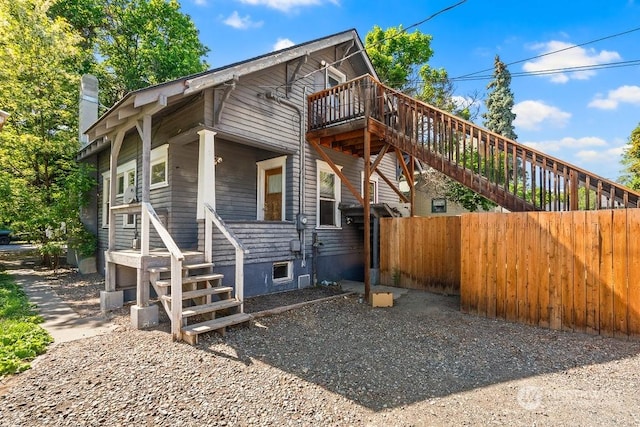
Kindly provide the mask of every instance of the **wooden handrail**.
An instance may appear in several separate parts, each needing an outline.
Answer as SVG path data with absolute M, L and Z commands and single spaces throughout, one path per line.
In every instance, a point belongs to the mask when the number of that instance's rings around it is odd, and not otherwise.
M 225 237 L 235 248 L 235 297 L 240 303 L 240 312 L 243 313 L 244 291 L 244 254 L 250 252 L 228 227 L 210 204 L 205 203 L 205 262 L 212 262 L 213 236 L 212 224 L 215 224 L 216 226 Z
M 368 126 L 387 142 L 503 206 L 513 210 L 567 210 L 624 207 L 640 207 L 640 193 L 614 182 L 478 126 L 473 123 L 387 87 L 368 74 L 345 83 L 308 96 L 308 120 L 310 132 L 362 119 L 375 121 Z
M 141 254 L 144 256 L 149 255 L 149 222 L 154 227 L 171 256 L 171 325 L 172 335 L 174 340 L 181 340 L 182 314 L 182 264 L 184 260 L 184 255 L 175 242 L 160 220 L 152 205 L 148 202 L 143 202 L 140 204 L 142 212 L 142 243 Z

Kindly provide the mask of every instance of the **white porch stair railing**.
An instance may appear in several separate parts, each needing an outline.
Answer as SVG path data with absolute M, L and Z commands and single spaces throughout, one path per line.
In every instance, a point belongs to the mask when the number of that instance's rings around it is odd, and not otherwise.
M 223 274 L 213 273 L 212 252 L 211 242 L 203 264 L 201 254 L 199 261 L 188 261 L 159 219 L 151 204 L 142 202 L 141 206 L 142 216 L 142 256 L 149 255 L 149 236 L 150 224 L 154 227 L 170 254 L 170 266 L 151 267 L 147 269 L 149 281 L 156 291 L 159 299 L 171 319 L 171 330 L 174 341 L 183 340 L 191 344 L 197 344 L 199 335 L 211 331 L 216 331 L 223 334 L 228 326 L 249 322 L 252 317 L 242 311 L 243 278 L 240 272 L 235 298 L 232 294 L 234 288 L 222 285 Z M 242 273 L 244 249 L 232 233 L 227 237 L 233 239 L 237 245 L 236 256 L 240 255 L 240 271 Z M 225 235 L 230 232 L 214 211 L 213 222 L 224 230 Z
M 244 313 L 244 254 L 250 252 L 227 226 L 210 204 L 205 203 L 205 236 L 204 245 L 206 262 L 212 262 L 213 252 L 213 223 L 218 229 L 233 246 L 235 250 L 235 297 L 240 303 L 239 312 Z

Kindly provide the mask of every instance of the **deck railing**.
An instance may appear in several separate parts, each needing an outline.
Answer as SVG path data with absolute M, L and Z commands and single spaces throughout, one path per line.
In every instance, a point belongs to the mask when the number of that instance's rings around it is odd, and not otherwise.
M 310 131 L 336 126 L 364 118 L 374 120 L 370 127 L 389 143 L 499 204 L 511 210 L 546 210 L 551 211 L 582 210 L 640 206 L 640 193 L 495 133 L 385 86 L 368 75 L 308 96 L 308 122 Z
M 245 247 L 230 229 L 226 225 L 222 219 L 209 203 L 205 203 L 205 240 L 204 244 L 205 250 L 205 262 L 212 262 L 213 254 L 213 223 L 225 237 L 235 248 L 235 297 L 240 303 L 240 312 L 243 313 L 244 293 L 244 255 L 249 251 Z

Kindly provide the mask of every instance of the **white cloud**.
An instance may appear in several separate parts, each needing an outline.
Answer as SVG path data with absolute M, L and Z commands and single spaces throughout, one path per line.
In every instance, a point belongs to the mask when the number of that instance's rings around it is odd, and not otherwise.
M 582 163 L 609 163 L 613 162 L 615 163 L 619 163 L 622 154 L 624 150 L 625 146 L 621 146 L 603 150 L 581 150 L 576 153 L 575 156 L 578 161 Z
M 570 113 L 563 111 L 556 107 L 545 104 L 543 101 L 533 100 L 529 100 L 514 104 L 513 111 L 516 115 L 514 122 L 514 126 L 529 130 L 535 130 L 539 129 L 540 125 L 544 123 L 549 123 L 556 127 L 564 127 L 571 117 Z
M 523 66 L 523 70 L 527 72 L 540 72 L 546 70 L 555 70 L 573 67 L 589 66 L 607 63 L 614 61 L 620 60 L 621 56 L 616 52 L 603 50 L 598 52 L 594 49 L 587 49 L 580 47 L 573 47 L 573 48 L 538 58 L 532 61 L 527 61 Z M 570 79 L 587 80 L 597 73 L 592 70 L 586 70 L 582 71 L 576 71 L 547 75 L 553 83 L 567 83 Z M 569 48 L 576 45 L 560 41 L 548 41 L 550 42 L 536 44 L 530 47 L 533 50 L 538 51 L 543 54 Z
M 206 6 L 207 4 L 207 0 L 194 0 L 194 3 L 199 6 Z
M 451 97 L 454 104 L 457 109 L 462 109 L 476 107 L 480 106 L 481 104 L 480 100 L 467 96 L 461 96 L 455 95 Z
M 256 6 L 266 6 L 284 12 L 288 12 L 293 9 L 301 7 L 312 6 L 316 6 L 321 5 L 327 3 L 332 3 L 336 5 L 340 4 L 339 0 L 269 0 L 240 0 L 240 2 L 246 4 Z
M 568 137 L 557 140 L 549 140 L 534 142 L 524 142 L 523 144 L 540 151 L 547 153 L 551 153 L 558 152 L 564 149 L 571 149 L 573 150 L 588 147 L 605 147 L 609 144 L 604 140 L 597 137 L 584 137 L 580 138 Z M 581 150 L 580 152 L 592 151 L 594 150 Z
M 263 25 L 263 21 L 258 21 L 256 22 L 252 21 L 250 16 L 248 15 L 241 17 L 236 10 L 232 14 L 223 21 L 225 24 L 234 28 L 243 30 L 244 29 L 261 27 Z
M 276 42 L 273 46 L 273 51 L 282 50 L 280 49 L 285 49 L 294 45 L 296 44 L 288 38 L 278 38 Z
M 616 109 L 620 103 L 624 103 L 640 105 L 640 86 L 633 86 L 625 85 L 613 90 L 609 91 L 606 97 L 602 97 L 602 95 L 597 95 L 587 106 L 600 109 Z

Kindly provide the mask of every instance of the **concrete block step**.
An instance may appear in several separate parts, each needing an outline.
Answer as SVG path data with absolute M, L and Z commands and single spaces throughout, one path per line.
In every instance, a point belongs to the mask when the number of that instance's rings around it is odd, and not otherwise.
M 212 331 L 218 331 L 223 333 L 226 327 L 251 321 L 252 320 L 252 316 L 246 313 L 240 313 L 231 315 L 183 327 L 182 330 L 184 340 L 193 345 L 197 343 L 197 336 L 200 334 Z
M 207 304 L 199 305 L 190 307 L 183 309 L 182 314 L 182 318 L 198 315 L 215 312 L 216 311 L 239 306 L 241 302 L 234 298 L 232 299 L 222 300 Z
M 217 287 L 213 287 L 209 288 L 183 292 L 182 295 L 182 299 L 184 300 L 212 295 L 220 294 L 225 293 L 229 293 L 233 291 L 233 287 L 226 287 L 221 286 Z M 171 295 L 162 295 L 161 299 L 168 301 L 172 301 Z
M 182 277 L 182 283 L 185 284 L 201 282 L 208 281 L 221 280 L 224 276 L 224 275 L 217 273 L 208 274 Z M 171 287 L 171 279 L 164 279 L 156 281 L 156 286 L 161 287 Z

